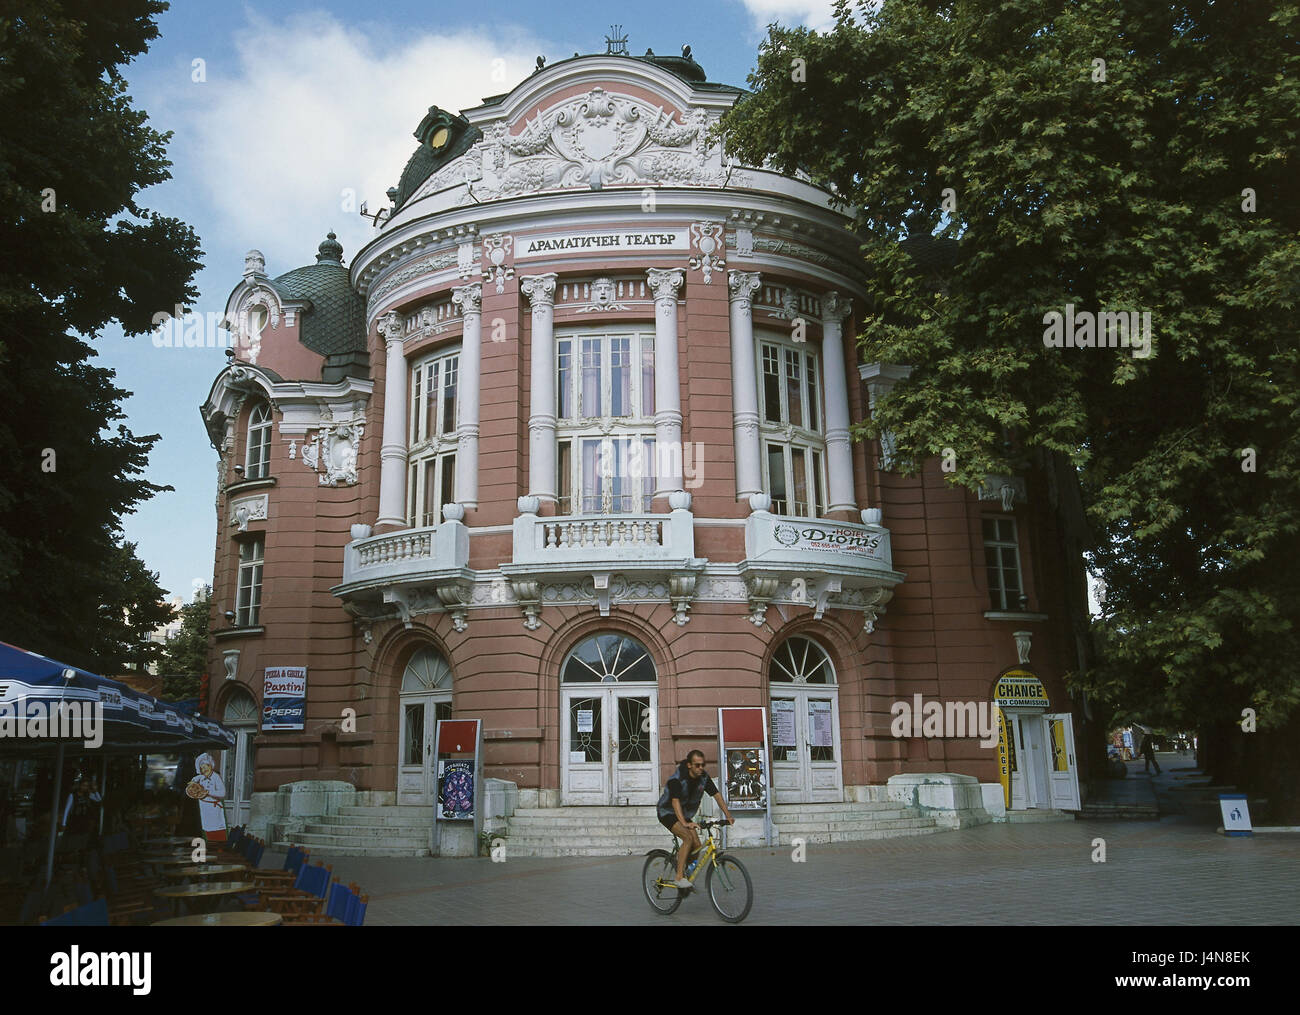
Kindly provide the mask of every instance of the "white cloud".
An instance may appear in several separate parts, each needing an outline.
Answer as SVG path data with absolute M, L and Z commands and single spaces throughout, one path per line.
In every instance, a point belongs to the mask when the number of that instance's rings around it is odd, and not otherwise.
M 764 27 L 771 22 L 776 21 L 788 26 L 802 25 L 820 31 L 830 30 L 834 23 L 832 0 L 741 0 L 745 7 L 753 17 L 758 25 Z
M 417 33 L 383 40 L 377 27 L 345 25 L 329 14 L 315 13 L 274 20 L 250 13 L 248 23 L 234 41 L 234 58 L 207 59 L 207 81 L 194 89 L 195 102 L 181 136 L 191 140 L 184 157 L 190 180 L 205 189 L 221 233 L 204 246 L 262 249 L 272 276 L 311 261 L 326 230 L 335 229 L 348 261 L 371 236 L 371 227 L 355 213 L 363 200 L 373 210 L 387 205 L 385 190 L 396 183 L 416 144 L 412 133 L 431 104 L 456 112 L 479 104 L 484 96 L 502 93 L 532 72 L 535 55 L 549 48 L 497 24 L 480 35 Z M 356 192 L 352 211 L 343 210 L 345 187 Z

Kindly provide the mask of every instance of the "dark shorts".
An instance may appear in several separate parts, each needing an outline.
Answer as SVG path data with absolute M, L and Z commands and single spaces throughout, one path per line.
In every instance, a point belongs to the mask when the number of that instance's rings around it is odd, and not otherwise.
M 674 816 L 661 816 L 659 818 L 660 823 L 671 832 L 678 822 L 677 818 Z

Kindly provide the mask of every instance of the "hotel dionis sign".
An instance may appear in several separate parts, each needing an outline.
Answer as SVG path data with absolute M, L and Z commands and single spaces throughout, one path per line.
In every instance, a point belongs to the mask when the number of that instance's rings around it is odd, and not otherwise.
M 760 553 L 766 550 L 780 554 L 824 556 L 827 563 L 869 563 L 888 569 L 892 566 L 888 532 L 857 526 L 831 523 L 808 524 L 778 519 L 770 524 L 770 544 L 760 549 Z

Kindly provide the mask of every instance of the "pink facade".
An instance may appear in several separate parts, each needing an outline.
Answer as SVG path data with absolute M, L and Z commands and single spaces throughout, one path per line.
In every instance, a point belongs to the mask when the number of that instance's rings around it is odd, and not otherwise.
M 708 83 L 693 61 L 602 55 L 562 61 L 460 118 L 432 108 L 390 211 L 346 270 L 333 238 L 322 244 L 317 264 L 271 279 L 254 251 L 227 312 L 248 338 L 216 381 L 203 413 L 222 456 L 213 598 L 212 713 L 248 722 L 240 763 L 244 798 L 303 780 L 350 782 L 369 804 L 431 803 L 431 721 L 444 715 L 484 720 L 486 775 L 511 782 L 539 805 L 653 803 L 673 763 L 698 745 L 716 766 L 719 705 L 770 709 L 776 803 L 846 801 L 903 773 L 958 773 L 996 784 L 999 754 L 972 736 L 898 736 L 890 726 L 897 701 L 989 701 L 998 674 L 1018 664 L 1016 638 L 1057 713 L 1083 718 L 1061 679 L 1074 666 L 1081 578 L 1059 521 L 1066 497 L 1043 471 L 990 482 L 987 500 L 946 485 L 937 460 L 911 480 L 885 467 L 879 443 L 847 440 L 901 370 L 857 361 L 855 320 L 870 300 L 847 221 L 814 186 L 729 161 L 705 134 L 738 91 Z M 307 668 L 303 730 L 258 732 L 266 667 Z M 1020 806 L 1052 806 L 1044 781 L 1022 785 Z

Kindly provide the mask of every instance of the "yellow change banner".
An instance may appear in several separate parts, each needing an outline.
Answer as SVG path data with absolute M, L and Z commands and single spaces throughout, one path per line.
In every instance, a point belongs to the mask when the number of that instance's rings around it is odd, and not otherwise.
M 1027 670 L 1009 670 L 998 678 L 994 692 L 994 704 L 1001 708 L 1042 707 L 1049 707 L 1049 700 L 1042 683 L 1036 675 Z

